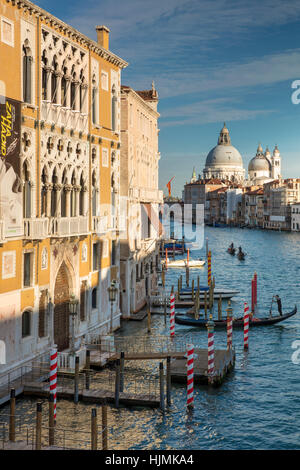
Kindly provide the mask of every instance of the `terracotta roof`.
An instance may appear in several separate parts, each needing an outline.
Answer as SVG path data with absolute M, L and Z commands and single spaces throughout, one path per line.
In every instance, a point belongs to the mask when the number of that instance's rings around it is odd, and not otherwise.
M 158 99 L 157 91 L 152 89 L 151 90 L 147 90 L 137 91 L 136 89 L 136 92 L 143 100 L 148 101 L 153 101 Z

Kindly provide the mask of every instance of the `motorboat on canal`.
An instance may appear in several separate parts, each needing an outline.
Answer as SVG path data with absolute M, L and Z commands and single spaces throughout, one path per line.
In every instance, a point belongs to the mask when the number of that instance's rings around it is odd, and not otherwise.
M 273 316 L 271 314 L 267 317 L 257 318 L 259 317 L 254 317 L 249 319 L 249 326 L 252 327 L 267 326 L 276 324 L 281 322 L 293 316 L 297 313 L 297 306 L 295 305 L 294 309 L 286 314 Z M 207 320 L 203 319 L 196 319 L 186 314 L 176 314 L 175 317 L 175 323 L 190 326 L 194 326 L 202 328 L 206 328 Z M 233 318 L 232 323 L 233 328 L 243 328 L 244 324 L 243 316 L 239 318 Z M 225 318 L 221 320 L 214 320 L 214 328 L 227 328 L 227 319 Z
M 190 268 L 198 268 L 204 266 L 205 262 L 205 260 L 197 259 L 189 260 L 188 263 L 186 259 L 178 260 L 169 260 L 168 258 L 167 263 L 167 267 L 175 267 L 186 268 L 187 266 Z M 165 264 L 165 260 L 162 260 L 162 263 Z

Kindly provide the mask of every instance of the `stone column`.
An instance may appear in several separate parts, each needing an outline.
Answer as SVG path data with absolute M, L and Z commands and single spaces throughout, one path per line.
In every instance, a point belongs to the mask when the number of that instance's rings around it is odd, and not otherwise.
M 55 203 L 56 211 L 56 217 L 61 217 L 61 191 L 63 187 L 63 185 L 58 183 L 54 185 L 54 188 L 56 192 L 56 199 Z
M 70 217 L 70 197 L 73 186 L 70 184 L 66 184 L 64 187 L 64 189 L 66 193 L 66 217 Z
M 65 102 L 66 104 L 66 108 L 70 108 L 71 92 L 71 76 L 65 76 L 66 82 L 66 98 Z
M 46 193 L 46 217 L 51 217 L 51 196 L 53 185 L 52 183 L 47 183 L 44 185 L 44 189 Z
M 56 100 L 57 104 L 62 104 L 61 101 L 61 82 L 63 74 L 62 72 L 57 72 L 57 83 Z
M 88 215 L 86 214 L 87 210 L 86 211 L 87 203 L 86 205 L 87 197 L 88 188 L 85 184 L 82 188 L 83 193 L 82 206 L 82 212 L 83 216 L 84 216 Z
M 51 67 L 47 66 L 49 67 L 45 67 L 46 72 L 47 76 L 46 85 L 46 101 L 50 101 L 51 99 L 50 91 L 51 91 L 50 87 L 51 81 L 50 79 L 51 75 Z
M 75 81 L 74 84 L 75 82 L 75 99 L 74 110 L 79 111 L 80 106 L 79 105 L 79 81 Z
M 76 217 L 79 216 L 79 200 L 81 187 L 80 185 L 76 185 L 74 186 L 75 196 L 75 215 Z

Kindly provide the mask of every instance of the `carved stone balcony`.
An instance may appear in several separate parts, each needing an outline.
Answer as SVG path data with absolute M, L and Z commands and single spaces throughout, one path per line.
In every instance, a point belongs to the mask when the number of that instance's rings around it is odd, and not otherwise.
M 92 223 L 92 231 L 100 235 L 103 234 L 105 234 L 108 230 L 108 217 L 106 216 L 93 216 Z
M 24 227 L 24 239 L 38 240 L 47 238 L 48 236 L 48 231 L 49 219 L 47 218 L 26 218 L 28 219 L 23 219 Z
M 4 243 L 5 239 L 5 233 L 4 220 L 0 220 L 0 243 Z
M 89 230 L 89 222 L 88 217 L 82 216 L 75 217 L 66 217 L 56 218 L 50 219 L 49 224 L 49 234 L 52 236 L 59 237 L 84 235 L 88 234 Z

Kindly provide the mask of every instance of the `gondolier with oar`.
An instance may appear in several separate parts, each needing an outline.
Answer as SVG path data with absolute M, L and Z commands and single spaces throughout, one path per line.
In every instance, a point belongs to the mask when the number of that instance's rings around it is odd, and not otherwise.
M 281 299 L 278 294 L 274 295 L 273 294 L 272 301 L 270 311 L 270 316 L 272 316 L 272 306 L 274 299 L 277 303 L 278 309 L 278 311 L 281 317 L 282 315 L 282 304 Z

